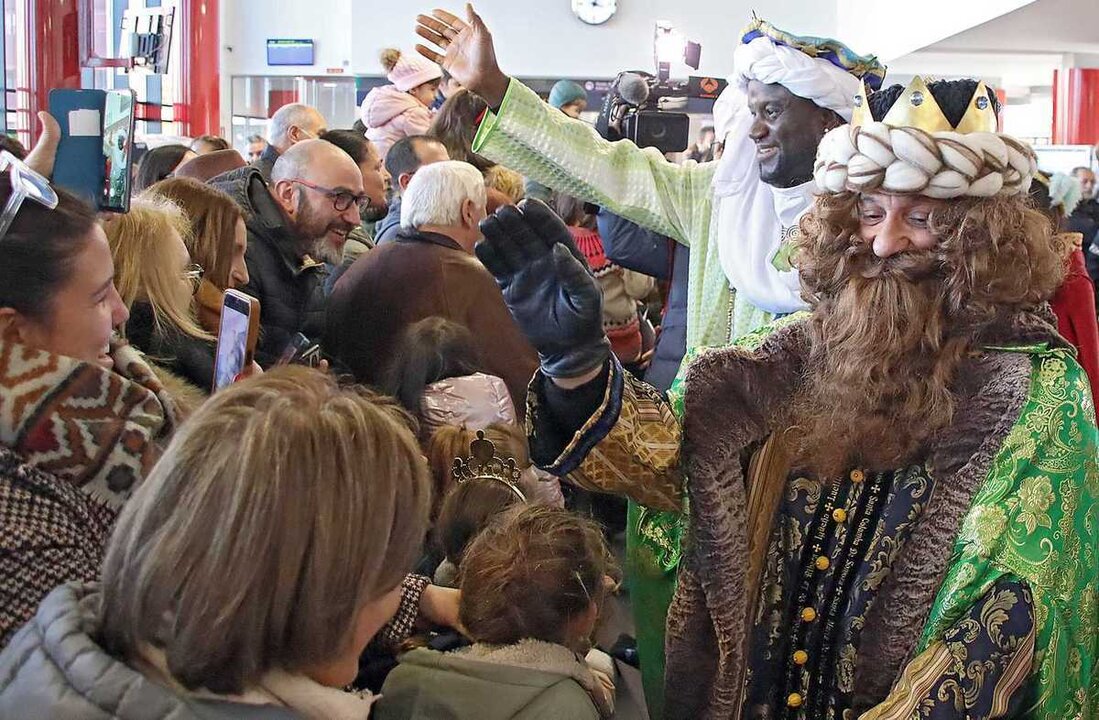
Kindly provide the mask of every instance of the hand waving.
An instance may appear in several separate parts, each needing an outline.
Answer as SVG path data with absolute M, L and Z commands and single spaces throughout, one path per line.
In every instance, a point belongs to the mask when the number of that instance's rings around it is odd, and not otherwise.
M 538 351 L 543 372 L 551 378 L 562 379 L 579 377 L 601 366 L 609 356 L 610 347 L 602 328 L 602 290 L 576 249 L 567 226 L 541 201 L 528 199 L 515 206 L 503 207 L 480 224 L 485 239 L 476 246 L 476 255 L 498 281 L 506 303 L 517 323 Z
M 434 46 L 417 45 L 416 49 L 426 58 L 441 65 L 447 72 L 466 88 L 484 98 L 491 107 L 498 108 L 506 92 L 509 80 L 499 68 L 495 55 L 491 33 L 470 5 L 466 4 L 467 22 L 442 9 L 435 9 L 431 15 L 418 15 L 416 33 Z

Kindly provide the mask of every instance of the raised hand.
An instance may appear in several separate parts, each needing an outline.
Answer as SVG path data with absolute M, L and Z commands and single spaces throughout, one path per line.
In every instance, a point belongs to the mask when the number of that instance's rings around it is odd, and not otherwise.
M 538 353 L 543 372 L 552 379 L 578 378 L 600 368 L 610 355 L 610 346 L 602 327 L 602 291 L 576 247 L 566 226 L 545 204 L 528 198 L 516 206 L 503 207 L 480 224 L 485 239 L 476 246 L 477 257 L 496 278 L 511 313 Z
M 37 115 L 42 128 L 42 132 L 37 142 L 26 158 L 25 163 L 30 167 L 48 179 L 53 173 L 56 155 L 62 134 L 58 122 L 48 112 L 40 111 Z
M 483 98 L 492 107 L 497 109 L 502 102 L 509 82 L 508 77 L 501 71 L 496 60 L 491 33 L 473 9 L 471 4 L 466 4 L 467 22 L 444 10 L 435 9 L 430 16 L 421 14 L 417 16 L 417 33 L 432 46 L 416 45 L 417 51 L 430 60 L 439 64 L 462 85 Z

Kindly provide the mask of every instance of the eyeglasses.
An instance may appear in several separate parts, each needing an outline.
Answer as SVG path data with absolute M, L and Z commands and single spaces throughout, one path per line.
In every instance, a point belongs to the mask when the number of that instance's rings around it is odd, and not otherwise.
M 357 194 L 344 190 L 339 190 L 317 185 L 301 179 L 293 179 L 289 181 L 300 185 L 321 193 L 332 200 L 334 209 L 338 212 L 343 212 L 349 209 L 353 205 L 357 205 L 360 210 L 365 209 L 369 203 L 369 196 L 365 194 Z
M 192 294 L 197 293 L 205 272 L 202 266 L 198 264 L 191 264 L 187 266 L 182 275 L 184 279 L 190 282 L 192 286 Z
M 51 210 L 57 207 L 58 197 L 46 178 L 32 169 L 9 152 L 3 150 L 0 154 L 0 172 L 7 171 L 10 175 L 11 193 L 0 215 L 0 240 L 5 236 L 25 200 L 30 199 Z

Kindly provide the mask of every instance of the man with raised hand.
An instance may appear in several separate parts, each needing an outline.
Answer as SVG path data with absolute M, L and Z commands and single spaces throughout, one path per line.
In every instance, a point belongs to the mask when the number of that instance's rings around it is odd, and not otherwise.
M 576 196 L 690 247 L 687 311 L 687 350 L 702 346 L 722 346 L 780 316 L 806 308 L 799 294 L 798 276 L 789 263 L 789 245 L 813 197 L 813 161 L 822 135 L 849 119 L 861 78 L 876 89 L 884 78 L 884 69 L 873 56 L 861 57 L 836 40 L 796 36 L 755 18 L 744 31 L 733 54 L 734 70 L 729 86 L 714 107 L 717 135 L 726 145 L 720 162 L 671 164 L 656 149 L 640 149 L 630 142 L 608 143 L 589 126 L 552 108 L 498 67 L 490 31 L 469 5 L 465 21 L 441 9 L 418 17 L 417 33 L 435 47 L 418 46 L 418 50 L 487 102 L 491 111 L 482 122 L 474 144 L 475 151 L 557 191 Z M 680 552 L 681 515 L 631 505 L 627 541 L 640 659 L 651 713 L 660 715 L 664 616 L 672 594 Z
M 1031 147 L 997 131 L 996 95 L 977 80 L 916 81 L 865 96 L 851 122 L 825 135 L 816 162 L 817 198 L 801 226 L 794 257 L 810 312 L 786 318 L 722 348 L 688 357 L 686 374 L 665 400 L 621 369 L 602 333 L 598 284 L 577 257 L 568 230 L 536 199 L 502 209 L 483 223 L 477 255 L 498 280 L 508 307 L 539 353 L 540 367 L 527 399 L 532 458 L 581 486 L 626 494 L 650 507 L 677 509 L 689 493 L 689 534 L 667 623 L 666 719 L 778 719 L 1099 718 L 1099 470 L 1095 413 L 1086 375 L 1055 325 L 1047 301 L 1063 280 L 1062 241 L 1026 195 L 1037 164 Z

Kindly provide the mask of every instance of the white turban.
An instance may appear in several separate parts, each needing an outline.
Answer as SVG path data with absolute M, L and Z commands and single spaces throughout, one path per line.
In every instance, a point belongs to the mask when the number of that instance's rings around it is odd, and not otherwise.
M 859 91 L 859 80 L 849 72 L 824 59 L 811 57 L 801 51 L 777 44 L 767 37 L 758 37 L 748 43 L 739 45 L 734 54 L 734 70 L 728 86 L 715 103 L 714 110 L 716 135 L 720 140 L 730 130 L 734 115 L 747 104 L 746 91 L 749 80 L 755 80 L 767 84 L 780 84 L 795 95 L 812 101 L 819 106 L 833 110 L 849 122 L 851 117 L 854 97 Z
M 797 218 L 811 205 L 814 189 L 812 181 L 794 188 L 778 190 L 760 181 L 755 146 L 749 135 L 753 119 L 747 103 L 746 88 L 750 80 L 782 85 L 792 93 L 836 112 L 846 120 L 850 120 L 860 81 L 853 75 L 830 62 L 773 42 L 769 37 L 758 37 L 736 49 L 734 56 L 734 74 L 714 107 L 715 130 L 718 138 L 725 142 L 724 154 L 715 172 L 712 187 L 715 200 L 718 204 L 717 241 L 720 261 L 731 286 L 754 306 L 772 313 L 790 313 L 804 308 L 797 271 L 781 271 L 774 265 L 785 229 L 797 225 Z

